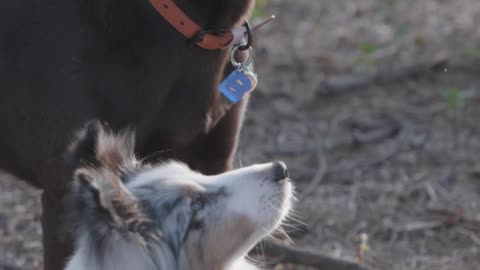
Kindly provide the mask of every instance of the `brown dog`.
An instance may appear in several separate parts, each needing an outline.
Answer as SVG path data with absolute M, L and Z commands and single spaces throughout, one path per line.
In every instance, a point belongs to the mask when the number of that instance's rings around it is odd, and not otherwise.
M 0 1 L 0 124 L 3 128 L 0 134 L 0 167 L 44 190 L 42 197 L 45 270 L 61 270 L 72 251 L 70 235 L 63 233 L 64 213 L 63 200 L 73 169 L 64 159 L 65 151 L 76 130 L 89 120 L 98 119 L 109 124 L 114 131 L 133 125 L 137 133 L 136 141 L 137 151 L 142 156 L 157 152 L 161 158 L 176 158 L 189 164 L 192 168 L 207 174 L 220 173 L 230 168 L 247 97 L 235 105 L 227 104 L 217 90 L 218 83 L 233 69 L 229 64 L 231 46 L 224 49 L 205 49 L 191 42 L 160 15 L 148 0 L 22 0 L 24 1 Z M 176 0 L 176 5 L 195 22 L 207 29 L 229 29 L 243 24 L 255 0 Z

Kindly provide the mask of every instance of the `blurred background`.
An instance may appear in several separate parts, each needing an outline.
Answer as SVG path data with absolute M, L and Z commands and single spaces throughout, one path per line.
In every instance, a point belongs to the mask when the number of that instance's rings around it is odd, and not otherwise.
M 480 264 L 480 107 L 480 0 L 257 0 L 253 21 L 275 14 L 277 19 L 256 32 L 256 69 L 260 84 L 251 97 L 235 166 L 239 166 L 274 160 L 285 160 L 297 185 L 297 200 L 293 219 L 285 227 L 295 245 L 340 259 L 350 260 L 374 269 L 414 270 L 418 269 L 447 270 L 480 270 Z M 5 175 L 0 182 L 0 264 L 10 264 L 26 269 L 41 269 L 41 240 L 39 192 Z M 277 265 L 276 269 L 316 269 L 297 265 Z

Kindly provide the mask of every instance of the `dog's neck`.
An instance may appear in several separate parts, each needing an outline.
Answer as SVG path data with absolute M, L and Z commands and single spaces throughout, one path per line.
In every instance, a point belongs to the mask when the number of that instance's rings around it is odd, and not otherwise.
M 94 14 L 92 19 L 99 27 L 116 39 L 121 40 L 134 40 L 143 39 L 142 35 L 151 35 L 160 32 L 151 28 L 165 27 L 161 25 L 155 25 L 160 21 L 154 17 L 162 16 L 156 11 L 148 0 L 82 0 L 85 7 L 90 10 L 85 14 Z M 255 0 L 174 0 L 178 7 L 184 11 L 184 13 L 202 27 L 209 30 L 225 30 L 242 24 L 244 20 L 248 18 L 255 4 Z M 166 28 L 172 26 L 165 24 Z
M 108 250 L 94 250 L 98 245 L 87 237 L 84 236 L 79 238 L 78 245 L 74 254 L 65 269 L 68 270 L 83 270 L 88 269 L 95 270 L 104 269 L 108 270 L 125 269 L 154 270 L 171 270 L 175 269 L 180 270 L 247 270 L 256 270 L 260 269 L 249 263 L 243 257 L 236 260 L 231 264 L 227 266 L 199 265 L 192 266 L 185 260 L 175 262 L 174 257 L 174 253 L 167 249 L 165 245 L 159 245 L 153 250 L 160 251 L 164 251 L 157 254 L 158 258 L 149 258 L 148 255 L 141 255 L 146 251 L 141 248 L 140 249 L 133 247 L 128 243 L 118 242 Z
M 201 0 L 203 1 L 195 0 L 176 0 L 177 5 L 191 18 L 199 24 L 207 29 L 213 29 L 217 30 L 224 29 L 229 29 L 242 23 L 247 18 L 254 6 L 256 0 Z

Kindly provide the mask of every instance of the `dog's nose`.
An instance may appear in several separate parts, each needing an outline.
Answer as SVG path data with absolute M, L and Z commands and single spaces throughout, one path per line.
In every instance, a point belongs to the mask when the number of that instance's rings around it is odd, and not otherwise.
M 287 167 L 285 163 L 281 161 L 277 161 L 273 163 L 274 176 L 274 180 L 277 181 L 279 181 L 283 179 L 288 178 L 288 171 Z

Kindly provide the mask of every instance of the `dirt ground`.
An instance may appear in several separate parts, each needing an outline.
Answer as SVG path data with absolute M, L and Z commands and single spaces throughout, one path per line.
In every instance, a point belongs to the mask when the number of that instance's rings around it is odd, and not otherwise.
M 287 227 L 296 245 L 309 247 L 335 257 L 358 261 L 375 269 L 410 270 L 480 270 L 480 163 L 477 159 L 480 148 L 480 76 L 480 0 L 270 0 L 267 6 L 256 13 L 262 15 L 277 14 L 277 21 L 256 32 L 256 70 L 259 75 L 259 86 L 253 94 L 245 122 L 237 158 L 237 166 L 275 160 L 285 160 L 296 183 L 298 200 L 294 217 L 307 225 L 290 222 L 301 231 Z M 12 264 L 26 269 L 40 269 L 41 240 L 39 192 L 9 177 L 2 177 L 0 184 L 0 262 Z M 338 91 L 338 85 L 348 81 L 369 78 L 373 73 L 387 76 Z M 361 233 L 368 236 L 368 248 L 360 258 L 357 253 Z M 413 67 L 413 71 L 393 79 L 387 75 Z M 435 62 L 431 69 L 423 63 Z

